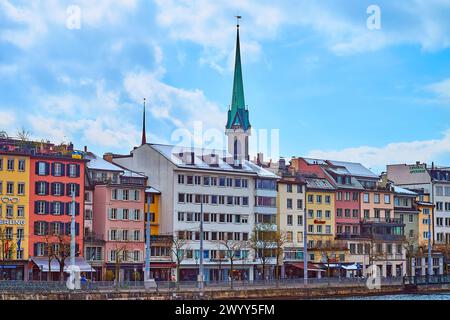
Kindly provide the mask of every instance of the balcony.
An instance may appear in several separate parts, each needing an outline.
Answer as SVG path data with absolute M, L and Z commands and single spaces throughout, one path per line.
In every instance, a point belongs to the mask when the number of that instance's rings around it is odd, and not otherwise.
M 105 243 L 105 241 L 103 237 L 105 235 L 101 234 L 98 234 L 93 232 L 89 232 L 84 234 L 84 242 L 87 243 Z
M 391 241 L 405 241 L 405 237 L 404 235 L 386 234 L 363 234 L 362 237 L 365 237 L 370 238 L 374 240 Z
M 362 237 L 361 234 L 347 233 L 336 234 L 336 239 L 344 240 L 357 239 L 361 238 Z

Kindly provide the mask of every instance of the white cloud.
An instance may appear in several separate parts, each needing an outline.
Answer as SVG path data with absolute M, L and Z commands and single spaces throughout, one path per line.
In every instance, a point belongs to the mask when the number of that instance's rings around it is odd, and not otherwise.
M 226 117 L 225 112 L 221 111 L 218 105 L 208 100 L 201 90 L 189 90 L 172 86 L 161 81 L 155 73 L 149 72 L 140 72 L 136 73 L 129 73 L 125 76 L 124 83 L 125 89 L 130 97 L 137 103 L 141 103 L 145 96 L 149 101 L 148 105 L 154 118 L 159 119 L 167 120 L 176 127 L 187 128 L 193 129 L 195 121 L 201 121 L 205 128 L 211 128 L 223 130 Z
M 67 9 L 70 5 L 76 5 L 80 7 L 81 19 L 81 27 L 100 28 L 104 26 L 114 26 L 122 23 L 126 23 L 125 18 L 128 14 L 134 12 L 137 6 L 137 0 L 80 0 L 75 3 L 64 2 L 55 0 L 42 0 L 27 2 L 20 4 L 14 4 L 9 0 L 0 0 L 0 17 L 9 23 L 0 32 L 0 41 L 9 42 L 23 49 L 27 49 L 36 44 L 41 42 L 51 29 L 61 29 L 66 28 L 66 22 L 69 17 Z
M 430 92 L 431 92 L 436 95 L 438 103 L 439 102 L 446 103 L 450 103 L 450 78 L 429 85 L 425 88 Z
M 430 162 L 441 156 L 448 154 L 450 147 L 450 129 L 439 139 L 405 142 L 398 142 L 390 143 L 382 147 L 361 146 L 359 147 L 347 148 L 340 150 L 312 150 L 307 155 L 308 157 L 357 162 L 360 162 L 369 167 L 380 172 L 385 169 L 386 164 L 405 163 L 414 163 L 415 161 Z
M 1 111 L 0 109 L 0 131 L 7 131 L 7 129 L 10 129 L 15 124 L 16 118 L 14 113 L 10 111 Z

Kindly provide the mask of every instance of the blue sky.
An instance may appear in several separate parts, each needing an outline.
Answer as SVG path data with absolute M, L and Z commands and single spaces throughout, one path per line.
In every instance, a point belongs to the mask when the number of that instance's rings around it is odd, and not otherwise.
M 375 171 L 381 171 L 386 163 L 405 163 L 420 160 L 450 166 L 450 1 L 438 0 L 383 1 L 379 0 L 325 1 L 221 1 L 127 0 L 105 1 L 22 1 L 0 0 L 0 129 L 14 135 L 19 127 L 26 127 L 36 139 L 49 139 L 56 142 L 72 141 L 80 148 L 85 145 L 100 155 L 107 151 L 126 153 L 139 143 L 143 97 L 149 99 L 148 134 L 152 142 L 172 143 L 177 127 L 192 132 L 196 121 L 201 121 L 205 129 L 214 128 L 222 132 L 226 121 L 225 114 L 231 98 L 235 37 L 235 14 L 242 14 L 241 39 L 245 93 L 253 129 L 280 129 L 280 156 L 310 156 L 362 162 Z M 367 6 L 377 4 L 381 10 L 381 30 L 367 29 Z M 81 9 L 81 29 L 69 29 L 66 25 L 71 13 L 66 10 L 72 4 Z

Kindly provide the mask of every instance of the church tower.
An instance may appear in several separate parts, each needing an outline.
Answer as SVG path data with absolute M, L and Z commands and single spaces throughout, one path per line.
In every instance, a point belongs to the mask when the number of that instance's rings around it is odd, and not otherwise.
M 238 18 L 237 30 L 236 51 L 234 77 L 232 96 L 231 106 L 228 112 L 228 116 L 225 133 L 228 138 L 228 152 L 233 155 L 234 161 L 234 165 L 238 166 L 243 164 L 244 160 L 249 160 L 249 137 L 251 134 L 251 126 L 249 120 L 249 113 L 245 104 L 243 82 L 241 61 L 239 31 L 239 21 L 240 17 L 236 17 Z

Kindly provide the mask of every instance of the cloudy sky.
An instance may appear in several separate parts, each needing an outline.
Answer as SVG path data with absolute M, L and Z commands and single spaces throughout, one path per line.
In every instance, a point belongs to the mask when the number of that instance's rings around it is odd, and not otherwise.
M 156 1 L 122 0 L 20 1 L 0 0 L 0 130 L 14 136 L 18 128 L 26 127 L 36 139 L 48 138 L 56 142 L 72 141 L 81 148 L 85 145 L 99 154 L 110 151 L 126 153 L 139 143 L 143 96 L 149 100 L 148 133 L 151 142 L 175 143 L 180 129 L 191 133 L 198 120 L 205 129 L 215 128 L 223 132 L 227 107 L 230 103 L 235 41 L 235 15 L 242 15 L 241 41 L 246 101 L 254 129 L 280 129 L 280 156 L 300 155 L 362 162 L 375 171 L 381 171 L 386 163 L 404 163 L 419 160 L 450 166 L 450 10 L 450 0 L 368 1 L 362 0 L 284 1 L 242 0 Z M 367 9 L 373 3 L 381 8 L 381 30 L 367 29 Z M 78 29 L 76 8 L 80 9 L 80 24 Z

